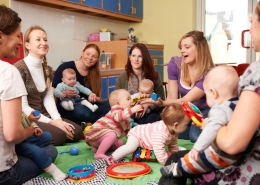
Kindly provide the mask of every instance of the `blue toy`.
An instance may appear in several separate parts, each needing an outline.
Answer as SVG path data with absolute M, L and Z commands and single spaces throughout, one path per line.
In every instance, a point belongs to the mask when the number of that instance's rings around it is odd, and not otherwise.
M 40 115 L 40 111 L 36 110 L 33 112 L 34 117 L 35 116 L 39 116 Z
M 157 99 L 158 101 L 159 95 L 159 94 L 154 93 L 153 92 L 151 96 L 152 100 L 156 101 Z
M 79 153 L 79 148 L 77 146 L 73 146 L 69 149 L 71 150 L 60 150 L 59 153 L 61 154 L 66 153 L 70 153 L 72 155 L 78 155 Z

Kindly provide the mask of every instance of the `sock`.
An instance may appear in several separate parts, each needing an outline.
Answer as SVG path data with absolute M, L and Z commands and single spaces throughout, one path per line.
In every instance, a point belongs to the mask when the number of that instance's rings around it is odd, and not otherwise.
M 65 179 L 66 178 L 67 178 L 66 174 L 64 174 L 59 168 L 58 169 L 56 165 L 52 163 L 48 168 L 48 170 L 44 170 L 47 172 L 51 174 L 56 181 L 60 181 Z
M 74 110 L 74 106 L 72 101 L 70 100 L 69 99 L 68 104 L 70 110 Z
M 95 103 L 93 106 L 93 112 L 95 112 L 98 108 L 98 107 Z
M 69 108 L 68 102 L 64 101 L 61 103 L 61 105 L 65 110 L 70 111 L 70 106 Z

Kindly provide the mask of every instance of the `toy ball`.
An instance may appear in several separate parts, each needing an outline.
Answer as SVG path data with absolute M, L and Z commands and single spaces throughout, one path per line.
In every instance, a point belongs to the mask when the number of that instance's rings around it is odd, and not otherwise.
M 40 115 L 40 111 L 36 110 L 33 112 L 34 117 L 35 116 L 39 116 Z
M 73 146 L 69 149 L 71 150 L 69 151 L 71 155 L 78 155 L 79 153 L 79 148 L 77 146 Z

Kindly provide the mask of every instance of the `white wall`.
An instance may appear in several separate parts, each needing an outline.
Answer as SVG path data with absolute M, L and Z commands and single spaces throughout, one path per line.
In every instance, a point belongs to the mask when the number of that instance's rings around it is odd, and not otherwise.
M 94 32 L 98 32 L 100 28 L 109 28 L 113 32 L 118 33 L 118 38 L 123 37 L 127 37 L 128 31 L 129 23 L 91 16 L 72 12 L 55 9 L 31 4 L 16 1 L 12 0 L 10 5 L 11 8 L 17 12 L 22 19 L 22 32 L 24 33 L 29 27 L 34 25 L 38 25 L 44 28 L 47 33 L 50 48 L 47 56 L 48 64 L 55 69 L 57 68 L 61 61 L 75 60 L 79 58 L 82 51 L 85 45 L 85 41 L 87 41 L 88 35 Z

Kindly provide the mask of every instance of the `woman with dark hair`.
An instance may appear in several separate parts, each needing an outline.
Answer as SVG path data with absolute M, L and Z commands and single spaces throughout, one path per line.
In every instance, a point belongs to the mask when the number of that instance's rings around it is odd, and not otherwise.
M 20 73 L 24 82 L 28 94 L 27 96 L 23 96 L 22 101 L 23 110 L 28 116 L 32 111 L 36 110 L 40 111 L 41 115 L 40 119 L 37 121 L 37 125 L 44 131 L 50 132 L 52 136 L 52 144 L 57 146 L 62 145 L 67 141 L 74 142 L 78 142 L 82 135 L 82 130 L 80 126 L 73 122 L 69 120 L 62 119 L 56 107 L 52 91 L 51 83 L 53 78 L 51 66 L 50 68 L 47 64 L 46 55 L 48 53 L 49 47 L 46 33 L 44 29 L 39 26 L 32 26 L 25 32 L 24 36 L 24 40 L 25 52 L 27 55 L 23 60 L 19 61 L 14 64 L 16 66 Z
M 194 185 L 236 185 L 259 185 L 260 175 L 259 171 L 260 161 L 259 155 L 260 153 L 260 77 L 260 61 L 255 62 L 251 63 L 244 73 L 240 78 L 238 90 L 239 98 L 237 105 L 228 124 L 220 128 L 217 134 L 217 137 L 212 146 L 216 145 L 221 149 L 220 153 L 232 155 L 243 154 L 243 155 L 237 162 L 232 165 L 220 170 L 215 169 L 215 170 L 209 173 L 194 175 L 190 177 L 193 181 Z M 260 2 L 258 2 L 251 17 L 251 22 L 252 20 L 250 31 L 255 52 L 260 52 Z M 159 182 L 159 185 L 169 185 L 167 184 L 181 185 L 186 184 L 187 177 L 174 177 L 172 176 L 168 177 L 162 176 Z M 169 165 L 173 162 L 176 162 L 189 151 L 182 151 L 173 154 L 170 156 L 165 165 Z M 204 166 L 200 168 L 206 168 L 209 166 Z M 224 164 L 222 160 L 218 162 Z
M 16 154 L 15 149 L 15 145 L 23 141 L 34 134 L 34 127 L 23 128 L 22 122 L 22 96 L 26 96 L 27 94 L 23 81 L 19 72 L 15 67 L 4 61 L 0 60 L 0 133 L 0 175 L 0 185 L 20 185 L 40 174 L 43 170 L 38 167 L 31 159 Z M 4 57 L 15 58 L 18 53 L 18 48 L 22 43 L 20 36 L 21 32 L 21 20 L 17 13 L 3 5 L 0 5 L 0 58 Z M 53 163 L 57 155 L 57 151 L 55 147 L 51 145 L 42 148 L 50 157 L 50 158 Z
M 165 97 L 162 82 L 160 78 L 158 73 L 155 69 L 149 52 L 147 48 L 144 44 L 138 43 L 132 46 L 129 52 L 129 56 L 125 68 L 126 72 L 122 73 L 117 80 L 115 89 L 125 89 L 130 92 L 131 95 L 138 93 L 139 82 L 144 79 L 150 79 L 154 84 L 154 93 L 158 94 L 164 101 Z M 143 104 L 144 109 L 143 113 L 135 115 L 135 121 L 139 124 L 143 124 L 150 123 L 161 120 L 161 118 L 159 114 L 162 109 L 158 107 L 152 111 L 148 114 L 144 114 L 149 106 L 149 104 Z
M 110 106 L 108 102 L 101 102 L 101 91 L 102 93 L 101 84 L 101 77 L 98 60 L 100 55 L 100 50 L 98 46 L 94 44 L 88 44 L 83 50 L 81 54 L 81 58 L 79 60 L 66 62 L 60 65 L 57 69 L 55 73 L 52 86 L 54 90 L 58 84 L 62 82 L 62 74 L 63 70 L 69 68 L 73 69 L 76 73 L 76 77 L 78 82 L 85 87 L 89 88 L 92 92 L 96 94 L 95 99 L 82 93 L 78 94 L 82 97 L 86 98 L 89 102 L 94 103 L 98 106 L 98 109 L 94 112 L 84 105 L 79 103 L 74 106 L 74 110 L 70 111 L 65 110 L 60 104 L 60 100 L 57 101 L 57 107 L 62 117 L 69 119 L 80 125 L 82 121 L 83 122 L 89 122 L 93 124 L 97 120 L 105 115 L 110 110 Z M 71 98 L 77 96 L 77 92 L 71 90 L 67 90 L 62 92 L 65 93 L 67 98 Z

